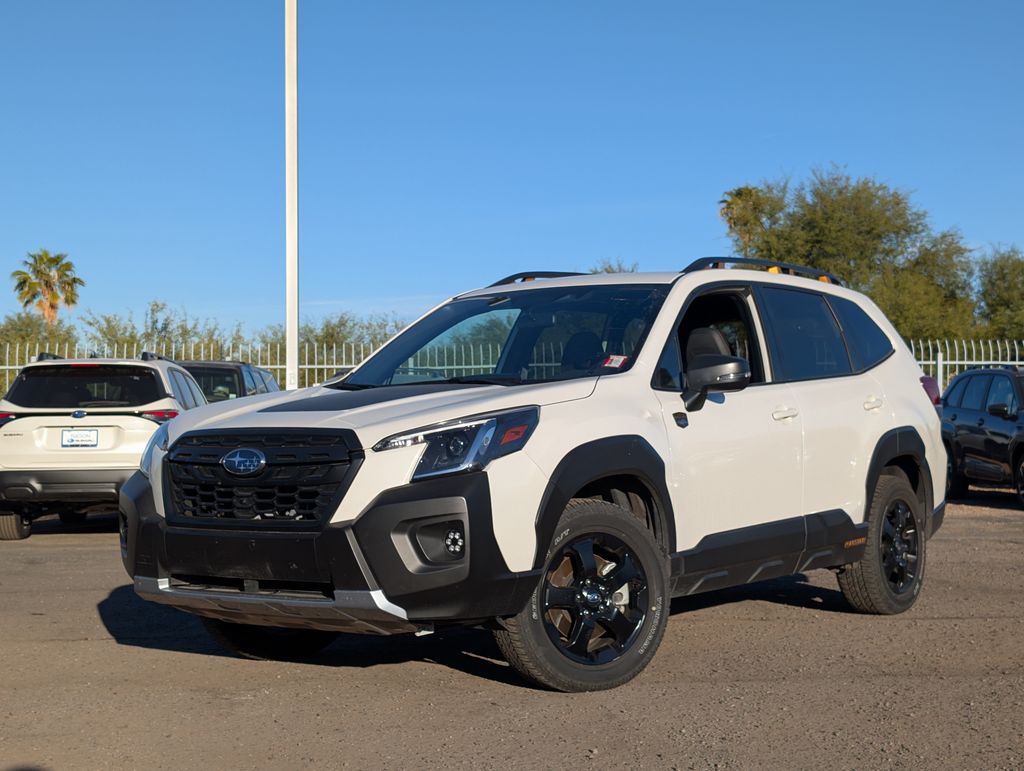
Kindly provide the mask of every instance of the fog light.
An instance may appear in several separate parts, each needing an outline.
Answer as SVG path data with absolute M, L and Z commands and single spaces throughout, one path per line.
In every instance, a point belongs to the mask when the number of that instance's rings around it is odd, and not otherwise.
M 460 557 L 464 554 L 465 542 L 464 534 L 461 526 L 455 526 L 448 529 L 445 535 L 444 542 L 445 548 L 449 555 L 456 557 Z

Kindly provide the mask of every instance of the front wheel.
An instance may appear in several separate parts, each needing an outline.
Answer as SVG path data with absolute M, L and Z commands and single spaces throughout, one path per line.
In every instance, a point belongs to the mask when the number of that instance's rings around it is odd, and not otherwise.
M 574 692 L 613 688 L 632 679 L 649 664 L 664 634 L 668 613 L 668 573 L 666 556 L 644 523 L 624 508 L 602 501 L 580 499 L 570 501 L 556 528 L 556 538 L 549 551 L 540 584 L 521 613 L 503 621 L 503 628 L 495 631 L 496 642 L 511 666 L 528 679 L 555 690 Z
M 875 614 L 894 614 L 904 612 L 913 606 L 920 592 L 924 576 L 926 551 L 925 520 L 923 508 L 906 476 L 899 470 L 888 470 L 878 480 L 868 514 L 868 533 L 864 557 L 861 561 L 844 566 L 838 574 L 839 586 L 845 598 L 858 611 Z
M 27 538 L 31 533 L 31 521 L 28 516 L 17 512 L 0 512 L 0 540 L 19 540 Z
M 308 658 L 318 653 L 332 643 L 337 637 L 337 633 L 320 630 L 269 627 L 229 622 L 203 617 L 202 621 L 212 638 L 225 649 L 244 658 L 260 660 L 294 660 Z

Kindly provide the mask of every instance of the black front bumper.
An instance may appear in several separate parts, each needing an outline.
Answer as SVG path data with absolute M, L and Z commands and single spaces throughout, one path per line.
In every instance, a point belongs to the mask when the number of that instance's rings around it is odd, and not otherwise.
M 202 615 L 247 623 L 331 629 L 382 634 L 410 631 L 436 623 L 470 623 L 519 612 L 536 586 L 539 572 L 510 573 L 494 538 L 487 475 L 481 472 L 408 484 L 382 493 L 355 522 L 344 525 L 328 524 L 314 531 L 226 528 L 212 524 L 185 526 L 169 523 L 156 513 L 149 481 L 139 473 L 131 478 L 121 491 L 122 557 L 140 595 Z M 437 534 L 452 526 L 465 533 L 465 553 L 457 559 L 437 550 Z
M 134 474 L 134 469 L 111 469 L 77 470 L 10 470 L 0 471 L 0 500 L 21 504 L 84 503 L 117 502 L 120 488 Z

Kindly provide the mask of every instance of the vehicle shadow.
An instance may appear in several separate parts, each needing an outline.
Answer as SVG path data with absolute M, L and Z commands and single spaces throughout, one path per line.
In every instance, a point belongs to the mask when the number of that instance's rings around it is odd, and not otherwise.
M 382 637 L 344 633 L 330 646 L 315 657 L 302 660 L 303 664 L 339 668 L 363 668 L 419 661 L 443 666 L 469 675 L 520 687 L 532 688 L 507 665 L 489 631 L 477 628 L 450 628 L 426 636 L 402 635 Z M 232 656 L 211 640 L 198 617 L 169 607 L 140 599 L 129 584 L 115 589 L 97 605 L 101 622 L 119 644 L 152 649 L 220 656 Z M 802 574 L 789 577 L 673 600 L 670 614 L 675 615 L 739 601 L 760 600 L 797 607 L 838 612 L 851 612 L 838 591 L 810 585 Z
M 672 600 L 670 612 L 674 615 L 732 603 L 759 600 L 792 607 L 839 613 L 853 613 L 854 611 L 837 588 L 827 588 L 811 584 L 806 574 L 801 573 L 788 576 L 690 596 L 679 597 Z
M 971 487 L 964 496 L 949 500 L 949 504 L 982 507 L 1001 510 L 1015 510 L 1020 511 L 1024 509 L 1017 497 L 1015 491 L 1009 488 L 983 487 Z
M 32 536 L 43 535 L 94 533 L 118 533 L 117 513 L 112 511 L 103 513 L 91 514 L 82 522 L 75 524 L 64 524 L 56 514 L 48 514 L 32 521 Z

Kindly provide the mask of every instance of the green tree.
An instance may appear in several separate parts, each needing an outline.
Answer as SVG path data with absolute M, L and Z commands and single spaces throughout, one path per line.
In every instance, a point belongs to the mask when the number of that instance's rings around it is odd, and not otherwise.
M 11 275 L 14 285 L 14 290 L 23 308 L 36 307 L 49 327 L 55 323 L 61 306 L 71 309 L 77 304 L 79 287 L 85 286 L 85 281 L 76 275 L 74 264 L 63 253 L 51 254 L 47 249 L 41 249 L 37 252 L 29 254 L 23 262 L 24 269 L 15 270 Z
M 925 337 L 970 335 L 973 331 L 975 306 L 972 290 L 972 266 L 970 251 L 957 231 L 932 232 L 926 212 L 912 205 L 909 195 L 870 178 L 855 179 L 836 167 L 813 171 L 808 180 L 793 187 L 788 180 L 769 181 L 757 186 L 744 186 L 728 191 L 720 202 L 720 213 L 739 255 L 811 266 L 836 274 L 848 285 L 871 296 L 905 336 Z
M 602 258 L 589 269 L 589 272 L 593 274 L 604 273 L 614 274 L 615 273 L 628 273 L 637 272 L 639 267 L 637 262 L 627 264 L 620 258 L 616 258 L 612 260 L 608 258 Z
M 1005 339 L 1024 339 L 1024 253 L 1016 246 L 995 248 L 979 262 L 979 317 L 988 336 Z
M 16 347 L 23 351 L 27 348 L 34 351 L 36 345 L 42 351 L 47 351 L 61 355 L 74 353 L 77 342 L 77 331 L 73 325 L 58 319 L 52 324 L 47 324 L 40 315 L 24 311 L 6 315 L 0 323 L 0 345 L 9 345 L 12 357 Z
M 86 341 L 98 351 L 130 356 L 149 350 L 183 358 L 194 356 L 213 358 L 225 356 L 240 345 L 244 340 L 239 323 L 224 329 L 217 320 L 191 317 L 185 310 L 170 309 L 164 302 L 153 300 L 149 304 L 140 326 L 132 315 L 87 313 L 83 320 Z

